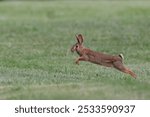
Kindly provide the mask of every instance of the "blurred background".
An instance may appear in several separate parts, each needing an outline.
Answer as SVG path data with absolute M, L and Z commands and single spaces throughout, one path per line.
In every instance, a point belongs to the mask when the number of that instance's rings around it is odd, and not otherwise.
M 87 0 L 74 1 L 48 0 L 43 2 L 38 0 L 27 1 L 23 0 L 19 1 L 7 0 L 1 0 L 0 5 L 0 99 L 150 99 L 150 81 L 149 77 L 150 73 L 150 32 L 150 1 L 130 1 L 132 0 L 124 1 L 123 0 L 117 1 Z M 124 63 L 134 71 L 138 76 L 137 80 L 133 79 L 128 75 L 120 72 L 116 70 L 100 66 L 86 62 L 81 62 L 79 66 L 74 63 L 75 58 L 79 55 L 70 53 L 71 46 L 76 43 L 75 35 L 80 33 L 83 34 L 85 38 L 84 43 L 85 46 L 93 50 L 115 55 L 122 53 L 125 58 Z

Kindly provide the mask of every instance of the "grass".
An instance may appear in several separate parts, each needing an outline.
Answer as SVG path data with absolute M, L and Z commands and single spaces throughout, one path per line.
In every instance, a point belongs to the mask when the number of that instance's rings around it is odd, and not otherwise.
M 14 2 L 0 2 L 0 99 L 150 99 L 150 51 L 150 27 L 150 1 L 93 1 L 61 1 L 29 2 L 20 2 L 16 1 Z M 131 78 L 130 76 L 122 73 L 114 69 L 107 68 L 89 63 L 85 62 L 81 62 L 79 66 L 74 64 L 74 60 L 77 55 L 70 52 L 70 48 L 76 41 L 74 35 L 79 33 L 82 33 L 85 37 L 85 45 L 93 50 L 105 52 L 111 54 L 116 54 L 123 53 L 125 57 L 125 64 L 133 70 L 139 76 L 136 80 Z

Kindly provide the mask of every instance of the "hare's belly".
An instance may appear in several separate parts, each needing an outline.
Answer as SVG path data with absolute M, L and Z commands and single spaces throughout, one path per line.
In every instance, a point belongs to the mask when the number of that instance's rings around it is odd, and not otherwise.
M 87 58 L 89 58 L 89 62 L 91 62 L 97 64 L 102 64 L 102 59 L 100 57 L 92 55 L 91 55 Z
M 113 64 L 111 62 L 103 60 L 102 58 L 94 56 L 90 56 L 89 58 L 89 62 L 93 63 L 104 66 L 109 67 L 113 67 Z

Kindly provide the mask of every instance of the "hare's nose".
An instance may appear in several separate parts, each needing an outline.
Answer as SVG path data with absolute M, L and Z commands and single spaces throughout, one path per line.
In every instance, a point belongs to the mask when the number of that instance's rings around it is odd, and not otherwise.
M 71 48 L 71 52 L 74 52 L 74 48 Z

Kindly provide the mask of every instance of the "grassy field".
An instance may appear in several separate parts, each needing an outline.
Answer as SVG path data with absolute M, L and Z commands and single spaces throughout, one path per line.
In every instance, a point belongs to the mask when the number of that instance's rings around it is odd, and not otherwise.
M 0 2 L 0 99 L 150 99 L 150 1 L 112 1 L 114 2 L 106 1 L 70 1 L 24 2 L 16 2 Z M 123 53 L 125 58 L 124 63 L 134 71 L 139 76 L 136 80 L 127 75 L 116 70 L 81 61 L 80 65 L 76 65 L 74 61 L 77 55 L 70 52 L 70 47 L 76 42 L 75 35 L 79 33 L 82 33 L 85 37 L 85 45 L 93 50 L 100 51 L 111 54 L 116 54 Z

